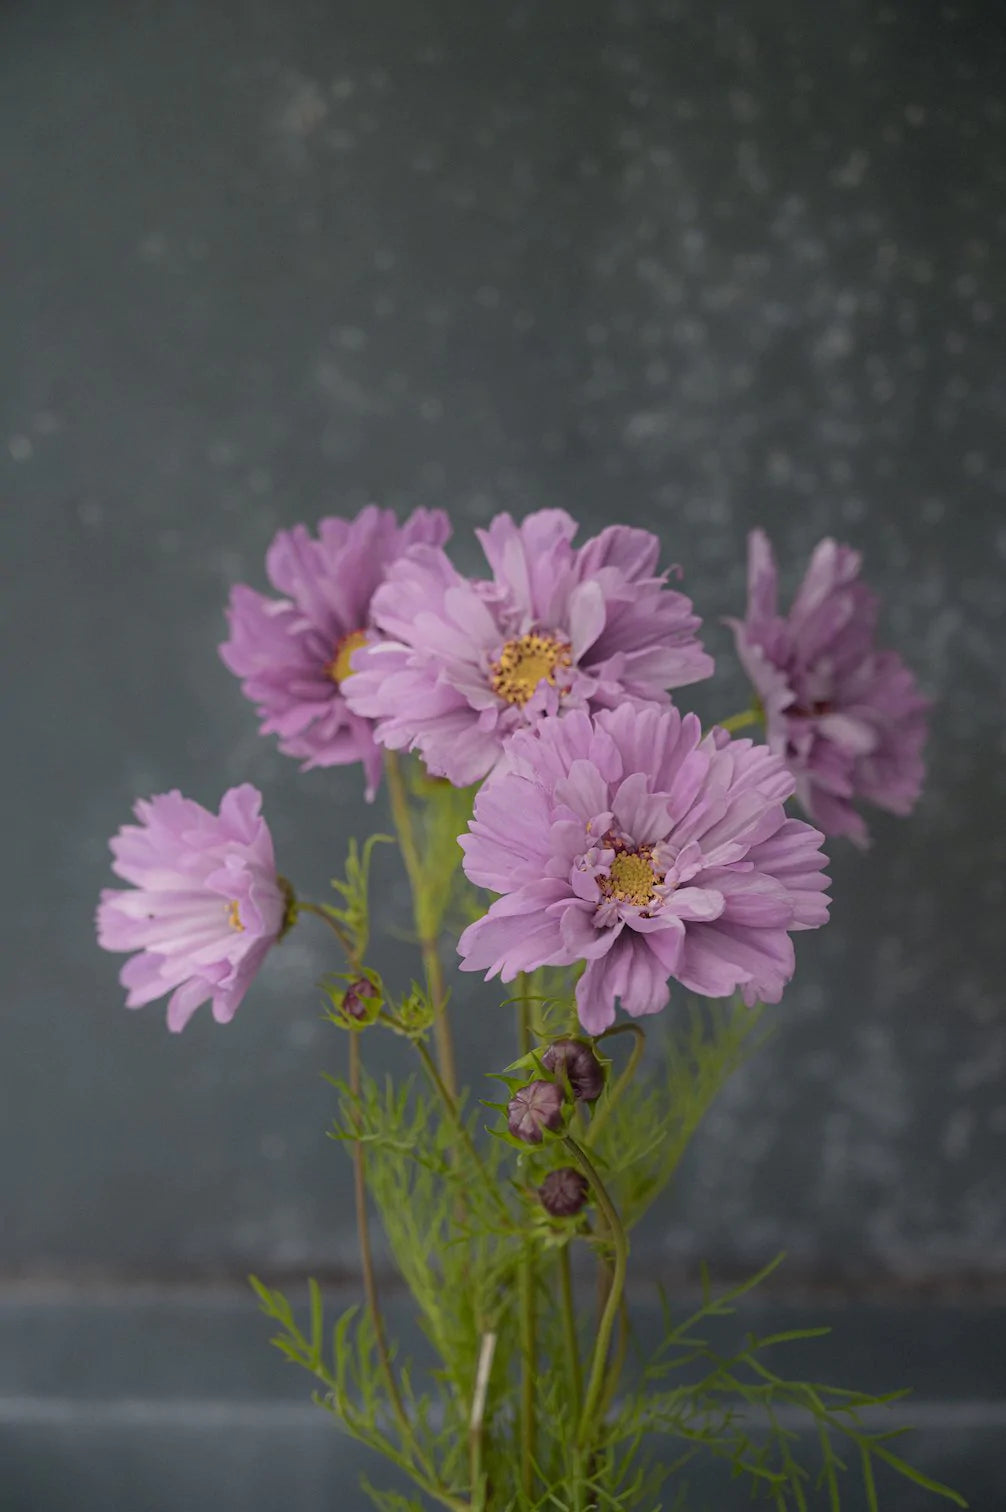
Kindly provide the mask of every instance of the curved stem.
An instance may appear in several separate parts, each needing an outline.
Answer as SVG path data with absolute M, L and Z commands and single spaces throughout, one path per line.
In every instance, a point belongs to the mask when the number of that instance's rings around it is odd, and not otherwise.
M 519 1408 L 521 1484 L 525 1498 L 530 1502 L 533 1496 L 536 1443 L 535 1393 L 536 1377 L 536 1347 L 535 1278 L 533 1260 L 529 1245 L 525 1244 L 518 1265 L 520 1350 L 521 1364 L 521 1388 Z
M 717 722 L 721 728 L 731 734 L 753 725 L 762 724 L 764 718 L 762 709 L 758 707 L 752 707 L 728 718 Z
M 564 1338 L 572 1408 L 574 1419 L 579 1417 L 582 1400 L 582 1376 L 577 1335 L 575 1304 L 570 1253 L 570 1246 L 567 1242 L 561 1247 L 559 1255 L 559 1272 Z
M 614 1396 L 627 1353 L 629 1329 L 628 1311 L 624 1291 L 619 1306 L 618 1333 L 614 1356 L 607 1384 L 602 1394 L 599 1410 L 599 1414 L 602 1420 L 607 1411 Z
M 417 844 L 413 819 L 400 763 L 395 752 L 386 750 L 385 766 L 391 807 L 400 849 L 410 884 L 415 922 L 430 998 L 434 1009 L 434 1036 L 440 1068 L 446 1085 L 452 1096 L 456 1096 L 457 1081 L 452 1036 L 446 1010 L 446 991 L 437 940 L 426 928 L 421 903 L 424 881 L 421 858 Z
M 578 1444 L 582 1449 L 587 1446 L 604 1387 L 609 1345 L 624 1291 L 628 1256 L 628 1242 L 617 1211 L 590 1157 L 572 1136 L 567 1134 L 563 1141 L 587 1177 L 608 1226 L 614 1250 L 614 1261 L 611 1285 L 598 1329 L 589 1380 L 578 1431 Z
M 517 1008 L 517 1026 L 519 1053 L 522 1057 L 528 1054 L 533 1044 L 530 995 L 532 984 L 532 978 L 527 972 L 521 972 L 518 977 Z
M 488 1175 L 468 1128 L 461 1115 L 456 1097 L 452 1096 L 438 1070 L 434 1059 L 422 1040 L 417 1039 L 412 1041 L 429 1079 L 450 1117 L 457 1133 L 474 1167 L 478 1171 L 483 1188 L 488 1192 L 509 1227 L 511 1220 L 510 1210 L 495 1184 Z
M 536 1448 L 535 1389 L 537 1373 L 536 1279 L 533 1250 L 525 1243 L 518 1266 L 521 1376 L 520 1413 L 521 1486 L 525 1497 L 530 1503 L 533 1493 L 535 1452 Z M 531 977 L 522 971 L 518 978 L 517 1025 L 519 1052 L 523 1057 L 531 1050 L 533 1041 L 530 1013 L 530 999 Z
M 628 1062 L 607 1098 L 591 1121 L 591 1130 L 594 1134 L 606 1121 L 613 1107 L 623 1094 L 633 1077 L 645 1047 L 645 1034 L 638 1024 L 625 1022 L 615 1025 L 597 1036 L 598 1041 L 622 1033 L 631 1033 L 635 1040 Z
M 355 1215 L 359 1245 L 362 1278 L 367 1308 L 374 1332 L 375 1345 L 388 1396 L 403 1439 L 415 1459 L 431 1475 L 432 1470 L 424 1455 L 420 1454 L 395 1376 L 384 1327 L 373 1261 L 366 1196 L 366 1164 L 364 1150 L 359 1138 L 352 1141 Z M 349 1031 L 349 1087 L 354 1106 L 353 1122 L 359 1132 L 359 1101 L 362 1089 L 362 1058 L 358 1031 Z M 321 906 L 308 902 L 298 902 L 298 908 L 319 918 L 332 929 L 344 950 L 351 970 L 358 973 L 362 968 L 337 921 Z
M 298 913 L 309 913 L 321 919 L 334 933 L 352 966 L 356 969 L 356 963 L 352 961 L 352 948 L 349 939 L 331 914 L 320 905 L 298 899 L 296 905 Z
M 497 1339 L 496 1332 L 487 1332 L 482 1336 L 477 1366 L 469 1424 L 469 1458 L 470 1488 L 472 1512 L 486 1512 L 486 1481 L 483 1469 L 483 1435 L 485 1408 L 492 1365 Z
M 366 1202 L 366 1176 L 363 1146 L 358 1139 L 353 1141 L 352 1152 L 353 1158 L 355 1213 L 359 1242 L 364 1291 L 374 1333 L 377 1352 L 391 1404 L 405 1442 L 415 1451 L 414 1435 L 404 1407 L 394 1372 L 385 1334 L 378 1296 L 369 1231 L 369 1221 Z M 349 1084 L 354 1103 L 358 1103 L 361 1094 L 362 1062 L 358 1032 L 350 1031 Z M 359 1129 L 358 1113 L 355 1120 Z

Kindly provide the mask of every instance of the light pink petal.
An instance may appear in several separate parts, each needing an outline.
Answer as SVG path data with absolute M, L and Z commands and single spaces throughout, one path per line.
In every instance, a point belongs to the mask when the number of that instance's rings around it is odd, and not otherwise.
M 649 779 L 643 771 L 635 771 L 620 784 L 612 802 L 612 811 L 621 830 L 637 844 L 653 843 L 663 839 L 671 827 L 668 794 L 649 792 Z
M 600 584 L 593 580 L 588 580 L 577 587 L 570 596 L 568 614 L 568 624 L 574 660 L 580 661 L 585 652 L 594 644 L 604 628 L 606 615 L 604 595 Z
M 182 1031 L 198 1007 L 212 997 L 212 987 L 204 979 L 197 977 L 184 982 L 172 995 L 168 1002 L 167 1020 L 169 1031 L 176 1032 Z
M 559 915 L 563 942 L 569 953 L 569 960 L 592 960 L 608 953 L 623 928 L 620 922 L 612 927 L 596 927 L 594 920 L 595 907 L 590 903 L 572 903 L 562 909 Z
M 565 964 L 565 955 L 559 919 L 548 914 L 548 906 L 568 895 L 568 887 L 557 879 L 546 879 L 529 885 L 496 901 L 487 914 L 464 931 L 458 944 L 462 970 L 478 970 L 486 972 L 488 979 L 498 974 L 505 983 L 522 971 L 529 971 L 546 964 Z

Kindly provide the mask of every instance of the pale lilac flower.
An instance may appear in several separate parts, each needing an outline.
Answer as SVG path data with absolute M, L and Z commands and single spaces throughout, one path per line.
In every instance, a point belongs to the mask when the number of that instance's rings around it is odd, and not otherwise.
M 501 895 L 458 942 L 463 968 L 510 980 L 520 971 L 587 962 L 576 991 L 580 1021 L 588 1034 L 598 1034 L 613 1022 L 616 998 L 633 1017 L 661 1010 L 669 1000 L 668 977 L 706 997 L 724 997 L 740 989 L 746 1003 L 778 1001 L 795 968 L 791 931 L 818 927 L 828 918 L 821 833 L 783 811 L 795 783 L 782 761 L 765 747 L 702 732 L 696 716 L 670 708 L 623 706 L 592 718 L 578 711 L 512 737 L 507 765 L 481 787 L 469 832 L 460 838 L 469 880 Z
M 127 1007 L 137 1008 L 169 993 L 168 1028 L 179 1032 L 201 1004 L 211 999 L 214 1019 L 229 1023 L 268 952 L 283 931 L 290 899 L 288 887 L 277 878 L 271 834 L 260 814 L 261 794 L 247 783 L 226 792 L 218 816 L 175 791 L 137 802 L 135 812 L 140 824 L 123 826 L 110 843 L 114 858 L 112 871 L 133 885 L 127 890 L 104 889 L 97 913 L 98 943 L 108 950 L 136 952 L 120 972 L 120 982 L 128 990 Z
M 265 559 L 268 578 L 283 598 L 271 598 L 241 584 L 232 590 L 228 611 L 230 638 L 219 649 L 224 662 L 242 681 L 243 692 L 257 707 L 263 734 L 278 733 L 282 752 L 302 760 L 304 769 L 363 762 L 369 799 L 373 796 L 380 778 L 381 754 L 369 720 L 348 708 L 344 689 L 354 670 L 353 653 L 375 638 L 370 604 L 389 567 L 418 543 L 439 547 L 450 536 L 449 520 L 441 510 L 416 509 L 400 527 L 393 512 L 370 505 L 352 519 L 328 518 L 320 521 L 316 540 L 302 524 L 276 534 Z
M 828 538 L 817 545 L 787 618 L 777 612 L 777 568 L 767 536 L 758 529 L 749 536 L 747 615 L 743 622 L 731 621 L 740 657 L 764 708 L 768 745 L 785 759 L 796 780 L 796 795 L 808 815 L 827 833 L 847 835 L 861 845 L 868 841 L 867 825 L 852 804 L 861 799 L 898 814 L 908 814 L 918 798 L 924 778 L 922 751 L 926 736 L 929 701 L 920 694 L 914 676 L 895 652 L 875 649 L 878 598 L 859 580 L 861 554 Z
M 507 513 L 497 516 L 487 530 L 477 532 L 493 575 L 489 580 L 469 581 L 460 575 L 440 549 L 418 550 L 394 564 L 373 602 L 374 621 L 387 639 L 358 654 L 346 696 L 355 713 L 377 720 L 377 740 L 394 749 L 419 749 L 430 771 L 462 787 L 483 778 L 497 764 L 507 737 L 547 716 L 647 701 L 669 702 L 666 691 L 710 676 L 714 665 L 697 640 L 698 621 L 687 598 L 666 586 L 667 574 L 657 574 L 658 538 L 645 531 L 616 525 L 574 549 L 575 521 L 561 510 L 532 513 L 518 526 Z

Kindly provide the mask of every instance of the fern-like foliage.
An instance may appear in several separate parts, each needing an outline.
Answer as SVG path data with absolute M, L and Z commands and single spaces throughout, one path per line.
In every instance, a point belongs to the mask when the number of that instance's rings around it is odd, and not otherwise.
M 277 1326 L 273 1343 L 315 1379 L 315 1399 L 348 1433 L 411 1480 L 415 1493 L 363 1484 L 377 1512 L 656 1512 L 686 1512 L 688 1467 L 717 1462 L 778 1512 L 808 1512 L 812 1504 L 841 1512 L 848 1469 L 858 1480 L 870 1512 L 879 1512 L 875 1469 L 895 1472 L 962 1507 L 963 1499 L 910 1465 L 894 1447 L 904 1428 L 882 1420 L 903 1393 L 877 1396 L 796 1378 L 777 1365 L 780 1351 L 822 1330 L 744 1337 L 726 1353 L 707 1336 L 777 1264 L 718 1296 L 704 1276 L 701 1305 L 679 1322 L 666 1305 L 662 1335 L 623 1385 L 630 1333 L 623 1288 L 630 1231 L 672 1179 L 695 1132 L 728 1079 L 764 1039 L 761 1013 L 736 1002 L 691 1005 L 657 1058 L 643 1059 L 643 1028 L 621 1022 L 594 1041 L 605 1088 L 589 1109 L 564 1081 L 562 1119 L 531 1147 L 506 1131 L 506 1104 L 479 1104 L 453 1094 L 429 1049 L 443 995 L 435 942 L 450 917 L 469 908 L 459 884 L 457 836 L 470 810 L 470 795 L 413 773 L 407 788 L 394 764 L 389 770 L 403 859 L 410 874 L 426 979 L 396 1004 L 365 959 L 369 941 L 368 880 L 374 837 L 361 849 L 351 842 L 344 877 L 333 882 L 342 903 L 321 907 L 346 953 L 355 1006 L 340 985 L 330 1021 L 351 1032 L 349 1081 L 329 1077 L 338 1100 L 331 1136 L 350 1150 L 422 1329 L 421 1359 L 405 1359 L 385 1334 L 368 1243 L 363 1248 L 368 1303 L 327 1322 L 318 1285 L 310 1283 L 307 1323 L 301 1325 L 284 1295 L 253 1279 L 262 1309 Z M 541 1061 L 542 1041 L 578 1033 L 572 972 L 543 970 L 519 982 L 515 1003 L 523 1044 L 521 1058 L 500 1078 L 510 1095 L 529 1080 L 555 1076 Z M 366 1074 L 359 1045 L 383 1025 L 404 1038 L 417 1056 L 418 1075 L 401 1085 Z M 542 1185 L 549 1174 L 572 1163 L 590 1199 L 580 1211 L 546 1211 Z M 571 1251 L 597 1264 L 590 1284 L 570 1263 Z M 495 1124 L 485 1138 L 486 1106 Z
M 734 1354 L 722 1354 L 697 1332 L 707 1321 L 734 1315 L 736 1302 L 766 1279 L 782 1261 L 781 1255 L 747 1281 L 715 1297 L 704 1273 L 702 1304 L 692 1315 L 675 1325 L 665 1304 L 665 1336 L 643 1371 L 641 1381 L 607 1422 L 610 1448 L 626 1444 L 634 1453 L 651 1435 L 660 1436 L 659 1474 L 666 1481 L 703 1456 L 726 1462 L 733 1475 L 747 1481 L 752 1495 L 767 1497 L 777 1508 L 808 1512 L 811 1494 L 826 1493 L 830 1512 L 839 1512 L 843 1502 L 842 1475 L 853 1461 L 860 1477 L 870 1512 L 879 1512 L 874 1469 L 879 1464 L 961 1507 L 968 1505 L 958 1493 L 919 1471 L 890 1446 L 910 1429 L 882 1424 L 886 1411 L 909 1394 L 903 1390 L 877 1395 L 791 1378 L 770 1367 L 764 1356 L 784 1346 L 826 1335 L 830 1329 L 799 1329 L 760 1337 L 750 1332 Z M 795 1450 L 809 1434 L 817 1445 L 816 1463 L 805 1463 Z
M 683 1027 L 670 1038 L 664 1055 L 649 1065 L 627 1093 L 616 1076 L 595 1108 L 586 1140 L 609 1180 L 625 1228 L 633 1227 L 673 1178 L 696 1131 L 728 1080 L 764 1041 L 760 1008 L 748 1008 L 739 998 L 733 1002 L 690 1003 Z

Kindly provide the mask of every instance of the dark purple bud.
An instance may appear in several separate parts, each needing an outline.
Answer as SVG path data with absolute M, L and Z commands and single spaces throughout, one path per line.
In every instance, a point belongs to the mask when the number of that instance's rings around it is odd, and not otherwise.
M 350 983 L 342 999 L 341 1010 L 348 1016 L 360 1022 L 370 1016 L 369 1003 L 379 996 L 377 989 L 368 979 L 362 977 Z
M 548 1173 L 538 1191 L 542 1205 L 551 1216 L 562 1218 L 573 1216 L 580 1211 L 588 1200 L 589 1184 L 585 1176 L 575 1168 L 565 1167 Z
M 530 1083 L 516 1092 L 508 1105 L 508 1127 L 511 1134 L 528 1143 L 541 1144 L 545 1128 L 556 1133 L 564 1127 L 563 1108 L 564 1101 L 562 1088 L 557 1084 L 539 1080 Z
M 584 1041 L 573 1039 L 561 1039 L 550 1045 L 542 1056 L 542 1066 L 559 1076 L 564 1070 L 575 1099 L 592 1102 L 599 1097 L 604 1086 L 604 1071 L 592 1048 Z

